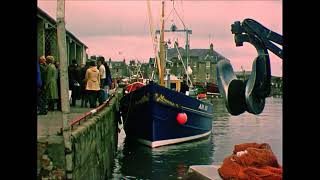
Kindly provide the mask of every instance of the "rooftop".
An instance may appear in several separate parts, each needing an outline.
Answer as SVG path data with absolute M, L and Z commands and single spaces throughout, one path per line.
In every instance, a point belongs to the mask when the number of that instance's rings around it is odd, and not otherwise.
M 228 59 L 226 58 L 214 50 L 212 49 L 190 49 L 189 52 L 189 56 L 192 57 L 199 57 L 198 61 L 204 61 L 209 59 L 211 61 L 217 63 L 219 60 L 224 59 Z M 174 48 L 170 48 L 169 50 L 168 48 L 168 53 L 167 55 L 169 60 L 174 57 L 178 57 L 178 53 L 176 49 Z M 181 55 L 182 56 L 186 56 L 186 51 L 184 48 L 180 47 L 178 48 Z

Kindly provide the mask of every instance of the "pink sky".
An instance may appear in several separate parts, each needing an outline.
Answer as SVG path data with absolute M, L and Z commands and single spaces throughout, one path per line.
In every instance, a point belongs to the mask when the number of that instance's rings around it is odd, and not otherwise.
M 89 47 L 89 55 L 102 55 L 108 59 L 110 57 L 115 60 L 129 59 L 138 59 L 146 62 L 153 54 L 151 39 L 149 31 L 149 25 L 147 9 L 147 1 L 83 1 L 70 1 L 66 0 L 66 28 L 76 36 Z M 175 1 L 176 9 L 188 28 L 192 29 L 193 33 L 190 37 L 190 48 L 209 48 L 209 38 L 214 45 L 214 49 L 221 54 L 230 59 L 233 66 L 236 71 L 241 70 L 241 66 L 246 70 L 250 71 L 253 61 L 257 54 L 253 46 L 247 43 L 240 47 L 236 47 L 234 41 L 234 37 L 231 33 L 231 25 L 236 21 L 241 21 L 248 17 L 256 20 L 265 26 L 282 35 L 282 0 L 233 1 L 229 0 L 223 1 Z M 38 0 L 38 6 L 55 19 L 56 15 L 56 1 Z M 282 76 L 282 60 L 276 56 L 271 51 L 270 53 L 272 75 L 278 76 Z M 160 9 L 161 1 L 151 1 L 151 6 L 154 25 L 154 29 L 159 29 L 160 21 Z M 169 16 L 166 22 L 166 28 L 167 30 L 174 21 L 178 28 L 183 28 L 177 16 Z M 165 40 L 172 39 L 179 39 L 179 44 L 184 47 L 184 34 L 178 34 L 172 35 L 168 34 Z M 172 1 L 166 1 L 166 9 L 165 13 L 167 17 L 172 9 Z

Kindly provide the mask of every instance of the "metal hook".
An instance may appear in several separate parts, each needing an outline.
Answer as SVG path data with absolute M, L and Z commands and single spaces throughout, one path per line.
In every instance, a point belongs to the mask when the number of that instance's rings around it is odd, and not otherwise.
M 259 114 L 263 111 L 265 103 L 265 98 L 268 97 L 271 91 L 271 71 L 268 50 L 269 49 L 282 59 L 282 50 L 269 41 L 270 40 L 280 44 L 282 44 L 282 36 L 271 31 L 252 19 L 245 19 L 242 24 L 238 21 L 231 25 L 231 31 L 234 35 L 236 46 L 243 46 L 243 42 L 247 42 L 251 44 L 256 48 L 258 55 L 255 59 L 252 66 L 252 71 L 247 81 L 245 82 L 238 80 L 229 61 L 223 60 L 219 61 L 217 65 L 217 72 L 218 86 L 220 91 L 224 97 L 226 102 L 226 106 L 229 112 L 233 115 L 238 115 L 246 111 L 253 114 Z

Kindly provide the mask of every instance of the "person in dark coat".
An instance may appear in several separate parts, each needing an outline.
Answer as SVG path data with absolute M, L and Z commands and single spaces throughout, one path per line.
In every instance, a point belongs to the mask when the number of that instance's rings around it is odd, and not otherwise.
M 42 86 L 40 87 L 40 91 L 38 95 L 39 97 L 39 101 L 38 108 L 39 112 L 38 115 L 46 115 L 48 111 L 47 107 L 48 103 L 46 95 L 46 88 L 45 90 L 44 86 L 46 82 L 46 73 L 47 69 L 46 60 L 45 56 L 41 56 L 39 59 L 40 67 L 40 77 L 42 81 Z
M 99 58 L 101 59 L 98 59 L 97 63 L 99 71 L 100 79 L 100 88 L 102 89 L 100 89 L 98 97 L 99 105 L 102 105 L 103 103 L 107 98 L 107 93 L 108 93 L 106 88 L 105 87 L 106 74 L 105 69 L 104 62 L 105 62 L 103 57 Z
M 81 81 L 80 76 L 80 67 L 78 65 L 76 59 L 72 60 L 72 64 L 70 65 L 68 69 L 69 81 L 69 88 L 72 92 L 71 99 L 72 97 L 72 101 L 71 106 L 75 106 L 76 104 L 76 100 L 79 98 L 80 94 L 80 84 L 79 82 Z
M 105 98 L 107 99 L 109 95 L 109 90 L 111 89 L 112 85 L 112 78 L 110 69 L 108 64 L 105 60 L 103 63 L 103 64 L 105 68 L 105 78 L 106 76 L 104 83 L 105 88 L 106 86 L 105 91 Z
M 54 64 L 57 70 L 57 79 L 58 95 L 57 108 L 59 111 L 63 110 L 61 108 L 61 95 L 60 80 L 60 65 L 59 61 L 55 61 L 55 62 Z
M 187 90 L 188 92 L 189 90 L 189 86 L 187 84 L 187 76 L 185 75 L 183 79 L 183 82 L 181 84 L 180 92 L 185 94 Z
M 110 69 L 107 63 L 105 61 L 105 69 L 106 77 L 105 86 L 108 86 L 110 90 L 112 87 L 112 77 Z
M 37 61 L 37 107 L 39 112 L 40 99 L 39 95 L 41 91 L 42 84 L 41 75 L 40 67 L 40 63 Z
M 80 85 L 81 89 L 81 107 L 86 107 L 88 106 L 89 98 L 88 100 L 88 95 L 86 91 L 86 82 L 85 77 L 87 69 L 90 67 L 90 61 L 87 61 L 84 67 L 81 68 L 80 73 L 80 77 L 81 81 Z
M 40 91 L 41 86 L 42 88 L 42 82 L 40 68 L 40 64 L 41 63 L 37 62 L 37 84 L 38 94 Z

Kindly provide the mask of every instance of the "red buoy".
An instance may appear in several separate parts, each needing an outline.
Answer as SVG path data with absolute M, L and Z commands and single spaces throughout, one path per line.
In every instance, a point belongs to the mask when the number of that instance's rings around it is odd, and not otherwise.
M 179 124 L 185 124 L 187 121 L 187 114 L 185 113 L 178 113 L 176 118 Z

